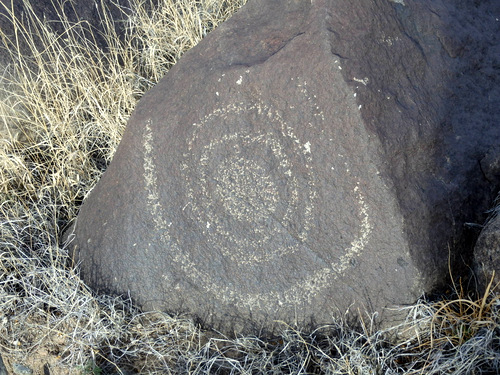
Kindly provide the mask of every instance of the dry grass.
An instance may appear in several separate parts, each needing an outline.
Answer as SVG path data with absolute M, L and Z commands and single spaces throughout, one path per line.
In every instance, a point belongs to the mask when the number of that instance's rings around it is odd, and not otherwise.
M 229 339 L 200 329 L 192 321 L 158 312 L 141 313 L 127 300 L 92 293 L 70 265 L 66 251 L 57 245 L 61 232 L 75 217 L 79 205 L 95 184 L 110 161 L 128 118 L 139 98 L 163 76 L 182 54 L 243 4 L 246 0 L 160 0 L 157 8 L 139 0 L 134 0 L 123 35 L 118 35 L 105 7 L 99 4 L 104 26 L 102 36 L 107 48 L 101 49 L 91 25 L 84 22 L 72 24 L 62 15 L 66 33 L 56 34 L 50 25 L 28 10 L 22 22 L 13 14 L 9 15 L 16 28 L 15 36 L 0 35 L 14 63 L 5 70 L 1 87 L 0 118 L 6 129 L 0 147 L 0 352 L 8 368 L 23 365 L 33 369 L 35 374 L 62 374 L 75 373 L 98 374 L 131 373 L 154 374 L 303 374 L 310 373 L 333 374 L 452 374 L 497 373 L 500 368 L 500 301 L 493 285 L 477 302 L 460 291 L 456 298 L 432 303 L 423 301 L 407 309 L 407 322 L 384 331 L 374 331 L 370 321 L 355 327 L 340 320 L 309 333 L 300 332 L 284 325 L 281 334 L 274 338 L 244 337 Z M 21 45 L 27 46 L 30 54 L 22 53 Z

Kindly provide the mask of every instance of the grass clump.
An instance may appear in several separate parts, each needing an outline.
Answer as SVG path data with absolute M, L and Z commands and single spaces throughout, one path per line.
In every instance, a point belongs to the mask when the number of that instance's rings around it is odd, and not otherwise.
M 499 298 L 492 284 L 481 299 L 476 301 L 462 294 L 457 298 L 432 303 L 423 301 L 407 309 L 408 319 L 402 325 L 374 332 L 371 322 L 352 327 L 340 319 L 306 334 L 284 325 L 276 338 L 242 337 L 231 339 L 201 329 L 190 320 L 158 312 L 142 313 L 127 299 L 93 294 L 81 280 L 65 249 L 57 245 L 61 232 L 75 217 L 79 206 L 108 165 L 119 142 L 126 123 L 138 100 L 162 77 L 184 52 L 195 45 L 210 31 L 244 4 L 245 0 L 160 0 L 156 3 L 133 0 L 129 7 L 123 7 L 123 21 L 118 29 L 104 3 L 96 2 L 102 22 L 99 30 L 85 21 L 70 22 L 60 2 L 53 3 L 60 20 L 57 25 L 38 16 L 26 0 L 24 15 L 14 14 L 11 7 L 2 5 L 14 31 L 11 36 L 0 30 L 0 38 L 12 63 L 4 68 L 0 88 L 0 123 L 4 133 L 0 144 L 0 352 L 8 367 L 27 366 L 36 373 L 65 374 L 187 374 L 307 374 L 428 374 L 497 373 L 500 367 Z

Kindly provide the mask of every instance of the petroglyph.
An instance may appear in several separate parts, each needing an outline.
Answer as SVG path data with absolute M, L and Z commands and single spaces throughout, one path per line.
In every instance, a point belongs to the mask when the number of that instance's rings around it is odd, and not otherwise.
M 258 102 L 250 105 L 242 103 L 231 104 L 216 110 L 194 125 L 194 131 L 192 137 L 188 142 L 186 163 L 183 167 L 187 189 L 187 197 L 193 204 L 188 207 L 191 216 L 198 222 L 211 222 L 210 231 L 206 231 L 207 240 L 221 251 L 224 256 L 241 265 L 268 262 L 276 257 L 295 252 L 306 241 L 311 224 L 312 215 L 316 195 L 311 155 L 304 155 L 299 163 L 305 170 L 306 181 L 299 181 L 294 172 L 294 164 L 290 158 L 301 153 L 301 142 L 278 114 L 263 103 Z M 252 113 L 257 117 L 271 125 L 266 133 L 243 128 L 238 132 L 224 135 L 218 139 L 210 139 L 214 127 L 229 118 L 234 118 L 243 113 Z M 269 250 L 268 243 L 274 236 L 281 236 L 284 240 L 282 246 Z M 279 181 L 273 181 L 269 174 L 271 168 L 276 169 L 283 178 Z M 234 234 L 235 221 L 240 222 L 239 233 Z M 292 227 L 292 220 L 296 220 L 300 224 L 297 230 Z M 257 157 L 264 152 L 267 158 Z M 242 154 L 256 156 L 243 158 Z M 233 150 L 233 154 L 227 154 L 228 149 Z M 220 207 L 224 207 L 224 212 L 220 212 Z
M 318 182 L 314 166 L 315 150 L 309 139 L 301 139 L 296 135 L 295 124 L 288 124 L 273 105 L 264 103 L 257 98 L 251 103 L 238 102 L 222 105 L 191 125 L 192 131 L 186 142 L 183 161 L 179 168 L 185 187 L 185 202 L 182 212 L 203 239 L 203 244 L 214 252 L 204 263 L 192 255 L 180 235 L 184 232 L 168 216 L 175 216 L 158 194 L 158 173 L 152 157 L 154 144 L 151 123 L 144 125 L 144 176 L 149 212 L 156 226 L 162 230 L 160 247 L 166 249 L 165 255 L 195 283 L 221 300 L 242 307 L 252 307 L 271 303 L 290 304 L 311 298 L 344 274 L 356 257 L 360 255 L 369 240 L 373 226 L 370 221 L 369 208 L 359 182 L 349 169 L 347 161 L 340 157 L 334 168 L 342 168 L 353 182 L 351 196 L 357 203 L 358 233 L 344 249 L 332 250 L 332 255 L 327 259 L 314 253 L 312 244 L 308 242 L 316 218 L 314 209 L 318 204 Z M 252 281 L 256 265 L 262 270 L 275 270 L 276 264 L 286 266 L 286 258 L 295 255 L 307 264 L 309 271 L 300 280 L 292 281 L 285 291 L 252 292 Z M 232 267 L 237 267 L 242 275 L 248 275 L 247 285 L 226 284 L 221 276 L 211 274 L 209 262 L 229 261 Z M 296 86 L 306 99 L 307 105 L 315 121 L 324 121 L 325 115 L 308 90 L 306 81 Z M 279 272 L 290 272 L 287 268 Z M 220 128 L 225 129 L 221 136 Z M 267 125 L 258 127 L 257 123 Z
M 365 77 L 362 79 L 354 77 L 353 76 L 353 80 L 357 82 L 361 83 L 366 86 L 369 82 L 369 78 L 367 77 Z
M 255 224 L 263 220 L 276 210 L 277 199 L 278 193 L 274 184 L 263 168 L 248 160 L 240 157 L 241 158 L 230 158 L 224 161 L 214 177 L 217 183 L 215 190 L 219 200 L 223 201 L 223 206 L 230 215 L 237 220 L 241 221 L 246 220 Z
M 454 194 L 457 204 L 466 201 L 473 189 L 487 191 L 474 180 L 463 190 L 454 185 L 445 161 L 426 151 L 441 150 L 447 155 L 462 155 L 451 131 L 440 126 L 441 107 L 428 103 L 429 93 L 442 99 L 449 74 L 455 67 L 439 43 L 423 44 L 430 31 L 446 28 L 445 22 L 415 31 L 410 25 L 436 16 L 423 7 L 416 9 L 417 18 L 402 25 L 397 15 L 404 8 L 385 1 L 355 2 L 324 2 L 282 1 L 278 7 L 274 2 L 255 0 L 191 51 L 141 100 L 130 119 L 113 162 L 81 208 L 75 231 L 74 257 L 82 266 L 82 275 L 93 289 L 127 295 L 142 308 L 192 314 L 201 322 L 228 335 L 255 332 L 262 328 L 272 334 L 281 328 L 272 322 L 278 320 L 303 328 L 325 323 L 349 310 L 348 318 L 359 312 L 379 312 L 382 321 L 392 321 L 389 307 L 410 303 L 440 283 L 444 259 L 439 249 L 462 234 L 451 225 L 462 218 L 433 212 L 446 212 L 447 197 Z M 472 167 L 456 162 L 462 174 L 471 174 Z M 478 132 L 477 143 L 487 152 L 490 137 L 483 142 Z M 381 9 L 387 17 L 372 17 L 370 9 Z M 442 8 L 443 20 L 450 19 Z M 399 155 L 407 155 L 402 165 Z M 359 33 L 360 28 L 374 32 Z

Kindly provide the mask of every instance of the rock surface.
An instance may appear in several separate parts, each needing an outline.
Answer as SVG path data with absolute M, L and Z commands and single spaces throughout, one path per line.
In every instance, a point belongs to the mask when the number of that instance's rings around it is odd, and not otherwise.
M 379 312 L 381 319 L 390 319 L 386 307 L 413 303 L 421 294 L 439 286 L 447 275 L 448 247 L 452 248 L 452 257 L 471 257 L 464 243 L 463 222 L 475 220 L 490 204 L 493 187 L 499 184 L 484 177 L 478 162 L 493 148 L 500 136 L 500 128 L 493 125 L 498 112 L 498 57 L 484 46 L 498 42 L 499 25 L 489 13 L 500 8 L 492 1 L 455 8 L 451 1 L 273 1 L 250 0 L 245 7 L 184 56 L 159 84 L 144 96 L 131 118 L 113 162 L 82 207 L 75 228 L 74 248 L 85 279 L 95 290 L 129 295 L 143 308 L 193 314 L 205 324 L 227 333 L 272 332 L 276 319 L 303 327 L 329 322 L 334 315 L 360 311 Z M 482 65 L 491 77 L 477 76 Z
M 489 282 L 493 279 L 493 285 L 500 283 L 500 218 L 497 213 L 500 212 L 500 206 L 496 208 L 495 215 L 488 221 L 481 233 L 475 246 L 474 254 L 475 256 L 475 269 L 478 280 L 479 288 L 480 292 L 484 292 Z
M 5 366 L 2 358 L 0 354 L 0 375 L 8 375 L 7 370 Z

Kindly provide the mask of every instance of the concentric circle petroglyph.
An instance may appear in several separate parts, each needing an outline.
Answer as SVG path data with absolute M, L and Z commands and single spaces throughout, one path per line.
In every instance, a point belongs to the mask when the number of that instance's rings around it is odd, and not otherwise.
M 276 211 L 278 200 L 278 191 L 270 176 L 266 174 L 266 170 L 251 160 L 240 157 L 229 157 L 222 162 L 219 169 L 214 173 L 214 178 L 217 183 L 215 189 L 215 198 L 221 201 L 226 211 L 234 219 L 240 221 L 246 221 L 252 224 L 257 225 L 267 218 L 268 216 Z
M 189 204 L 186 210 L 204 231 L 207 240 L 234 263 L 242 265 L 265 262 L 294 252 L 306 241 L 310 227 L 316 193 L 310 152 L 304 152 L 303 146 L 278 115 L 262 104 L 258 103 L 250 106 L 231 105 L 218 111 L 217 116 L 211 114 L 194 126 L 195 130 L 187 148 L 191 167 L 183 168 Z M 242 112 L 247 114 L 253 112 L 256 118 L 265 118 L 270 130 L 264 132 L 256 130 L 247 130 L 240 125 L 237 133 L 225 134 L 216 139 L 210 139 L 222 118 L 235 118 Z M 301 181 L 297 179 L 294 165 L 300 165 L 307 177 Z M 282 244 L 267 246 L 275 237 L 283 238 Z M 292 228 L 292 217 L 296 221 Z
M 255 267 L 261 270 L 273 270 L 276 264 L 286 265 L 287 256 L 307 261 L 308 271 L 301 279 L 290 283 L 285 290 L 253 291 L 251 276 L 246 285 L 236 285 L 224 282 L 224 278 L 210 273 L 213 268 L 192 255 L 181 237 L 182 229 L 176 229 L 169 217 L 168 202 L 162 202 L 158 190 L 157 166 L 153 162 L 153 138 L 150 123 L 144 125 L 144 167 L 149 211 L 156 225 L 162 232 L 162 247 L 167 249 L 170 261 L 185 272 L 186 276 L 222 301 L 248 307 L 274 303 L 291 304 L 312 297 L 344 274 L 352 260 L 360 254 L 368 242 L 372 228 L 369 217 L 369 207 L 359 184 L 353 175 L 352 195 L 357 202 L 358 234 L 328 262 L 318 261 L 308 242 L 315 219 L 315 208 L 318 203 L 317 179 L 314 168 L 314 150 L 307 139 L 301 139 L 273 107 L 257 100 L 252 103 L 232 103 L 220 106 L 194 124 L 183 154 L 184 160 L 179 169 L 186 188 L 184 194 L 187 203 L 182 212 L 207 247 L 222 258 L 214 255 L 207 263 L 226 261 L 243 275 L 255 273 Z M 314 100 L 310 100 L 316 112 L 320 113 Z M 347 162 L 343 161 L 346 171 L 350 174 Z M 321 112 L 320 121 L 325 119 Z

